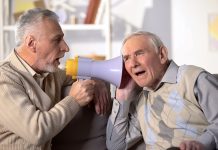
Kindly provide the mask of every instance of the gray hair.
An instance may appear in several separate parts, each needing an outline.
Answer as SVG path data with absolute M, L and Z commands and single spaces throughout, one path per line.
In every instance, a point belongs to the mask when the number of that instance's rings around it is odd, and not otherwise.
M 123 41 L 122 46 L 131 38 L 135 36 L 142 36 L 147 37 L 149 38 L 151 43 L 157 51 L 158 52 L 161 47 L 165 47 L 163 43 L 160 38 L 156 35 L 150 32 L 142 31 L 138 31 L 136 32 L 135 32 L 131 34 L 126 36 Z
M 52 11 L 51 11 L 47 9 L 37 8 L 33 8 L 35 9 L 31 9 L 25 12 L 21 15 L 16 23 L 15 36 L 16 47 L 17 46 L 19 46 L 22 42 L 23 39 L 28 30 L 32 27 L 37 23 L 45 19 L 50 19 L 58 22 L 59 20 L 58 16 Z

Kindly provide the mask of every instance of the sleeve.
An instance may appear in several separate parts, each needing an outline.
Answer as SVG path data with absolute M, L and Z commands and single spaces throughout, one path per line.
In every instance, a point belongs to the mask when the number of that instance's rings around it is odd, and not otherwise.
M 46 142 L 63 129 L 66 124 L 70 121 L 79 110 L 80 106 L 74 101 L 72 97 L 68 96 L 49 110 L 44 111 L 39 109 L 33 104 L 34 102 L 29 99 L 29 95 L 26 92 L 30 89 L 25 89 L 22 82 L 16 74 L 17 73 L 4 73 L 0 72 L 0 90 L 1 88 L 0 97 L 1 97 L 0 104 L 0 123 L 2 127 L 11 132 L 21 137 L 32 144 L 36 145 L 40 145 Z
M 217 110 L 218 104 L 218 79 L 216 79 L 213 75 L 206 72 L 202 72 L 199 76 L 197 80 L 194 88 L 194 92 L 197 99 L 209 123 L 209 125 L 206 129 L 204 133 L 200 136 L 199 136 L 197 140 L 203 144 L 205 145 L 206 149 L 218 149 L 218 108 Z
M 128 101 L 123 101 L 121 102 L 115 99 L 114 98 L 113 104 L 112 111 L 108 121 L 107 130 L 107 141 L 106 139 L 107 148 L 110 150 L 122 150 L 126 149 L 130 147 L 139 141 L 142 137 L 138 121 L 135 114 L 133 114 L 137 112 L 131 112 L 131 110 L 133 109 L 129 108 L 134 106 Z

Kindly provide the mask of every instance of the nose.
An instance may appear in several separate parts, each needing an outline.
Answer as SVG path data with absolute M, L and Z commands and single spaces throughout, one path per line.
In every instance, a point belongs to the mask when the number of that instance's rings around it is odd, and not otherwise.
M 66 40 L 62 40 L 61 49 L 61 51 L 69 52 L 69 47 L 65 41 Z

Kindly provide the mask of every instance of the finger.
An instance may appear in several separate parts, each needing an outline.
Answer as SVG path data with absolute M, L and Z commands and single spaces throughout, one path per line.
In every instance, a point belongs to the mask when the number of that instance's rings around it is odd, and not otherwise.
M 105 94 L 101 94 L 101 99 L 100 103 L 101 109 L 101 114 L 104 115 L 105 113 L 105 108 L 107 104 L 105 100 Z
M 103 114 L 106 115 L 108 114 L 111 108 L 110 104 L 111 106 L 110 100 L 110 96 L 108 92 L 109 91 L 105 91 L 105 94 L 102 95 L 102 99 L 103 107 L 102 105 L 103 109 Z
M 98 93 L 96 97 L 99 109 L 99 114 L 100 114 L 104 113 L 102 112 L 103 110 L 102 105 L 103 101 L 102 96 L 101 98 L 102 93 Z M 98 92 L 100 91 L 95 91 Z
M 200 144 L 195 141 L 193 141 L 192 144 L 192 149 L 195 150 L 201 150 L 201 148 Z
M 202 145 L 196 144 L 196 150 L 201 150 L 202 149 L 201 146 Z
M 105 96 L 105 102 L 106 100 L 105 104 L 106 102 L 105 107 L 105 111 L 104 115 L 108 115 L 107 114 L 110 109 L 110 103 L 109 94 L 107 92 Z
M 186 146 L 184 142 L 183 141 L 180 145 L 180 150 L 185 150 Z
M 104 94 L 101 95 L 101 110 L 103 115 L 105 115 L 107 113 L 108 103 L 108 98 L 107 94 L 108 96 L 107 91 L 104 91 Z
M 186 148 L 185 150 L 192 150 L 192 144 L 189 142 L 185 142 Z
M 97 85 L 95 88 L 95 97 L 94 95 L 95 101 L 95 109 L 97 114 L 102 114 L 102 100 L 103 102 L 102 96 L 101 98 L 102 92 L 100 91 L 100 87 L 99 89 Z
M 86 96 L 86 100 L 87 104 L 91 102 L 93 99 L 93 95 L 91 94 L 89 94 Z
M 105 113 L 105 107 L 107 104 L 106 105 L 104 94 L 100 94 L 99 97 L 99 101 L 100 105 L 99 103 L 100 107 L 101 115 L 104 115 Z
M 96 103 L 95 106 L 95 110 L 98 115 L 101 114 L 100 108 L 98 103 Z

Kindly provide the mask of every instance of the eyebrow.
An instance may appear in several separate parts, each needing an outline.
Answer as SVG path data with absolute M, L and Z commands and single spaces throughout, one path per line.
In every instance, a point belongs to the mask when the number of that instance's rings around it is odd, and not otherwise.
M 145 49 L 139 49 L 135 51 L 134 50 L 134 54 L 138 52 L 145 51 L 147 50 Z M 124 55 L 123 53 L 123 56 L 126 56 L 130 54 Z
M 144 49 L 139 49 L 134 52 L 135 53 L 143 51 L 146 51 L 145 47 Z
M 58 34 L 53 37 L 51 38 L 55 40 L 56 39 L 61 37 L 62 39 L 64 36 L 64 34 Z

